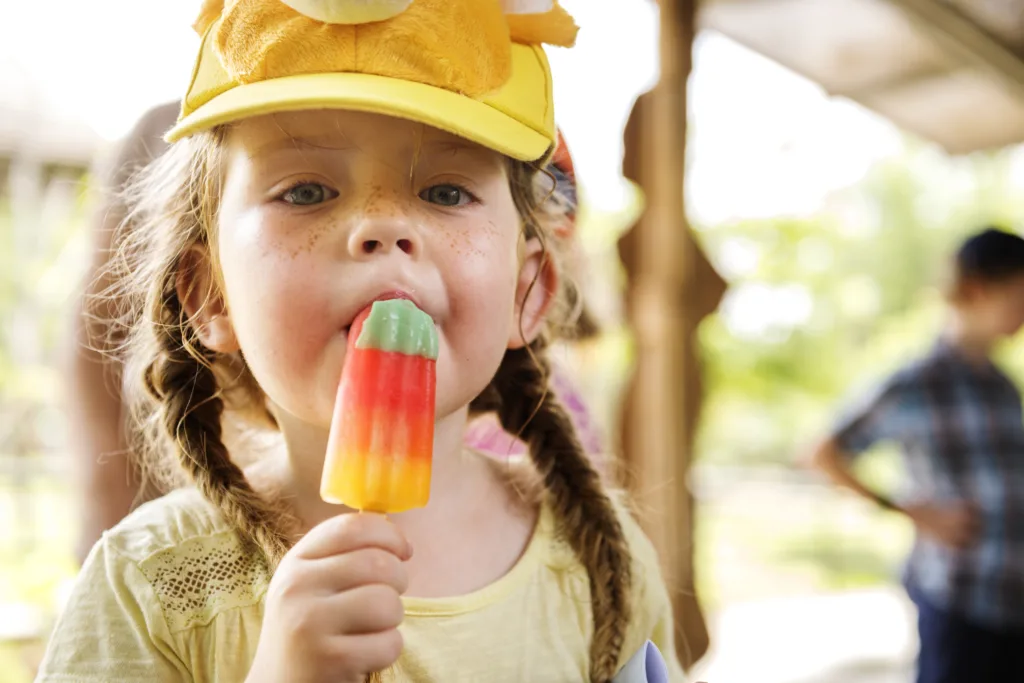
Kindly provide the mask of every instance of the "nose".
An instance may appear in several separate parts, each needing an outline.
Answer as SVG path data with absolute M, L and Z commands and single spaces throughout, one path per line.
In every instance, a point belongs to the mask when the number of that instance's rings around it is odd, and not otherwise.
M 418 257 L 422 249 L 421 241 L 415 225 L 405 216 L 366 216 L 349 236 L 348 249 L 352 259 L 361 260 L 386 256 L 398 251 L 402 252 L 412 257 Z

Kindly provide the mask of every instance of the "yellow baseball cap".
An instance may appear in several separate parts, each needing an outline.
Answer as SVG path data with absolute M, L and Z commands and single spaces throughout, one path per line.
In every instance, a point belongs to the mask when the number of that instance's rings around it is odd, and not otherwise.
M 571 17 L 553 0 L 208 0 L 194 26 L 203 39 L 177 124 L 165 135 L 168 142 L 247 117 L 290 110 L 332 108 L 380 113 L 421 122 L 478 143 L 517 160 L 538 161 L 550 153 L 557 143 L 550 68 L 542 44 L 572 46 L 577 29 Z

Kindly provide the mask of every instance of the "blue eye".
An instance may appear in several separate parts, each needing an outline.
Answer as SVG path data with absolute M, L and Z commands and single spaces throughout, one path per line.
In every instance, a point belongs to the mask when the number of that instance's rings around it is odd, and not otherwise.
M 475 198 L 465 189 L 455 185 L 447 184 L 443 184 L 430 187 L 421 192 L 419 196 L 425 201 L 442 206 L 451 207 L 464 205 L 472 202 Z
M 337 192 L 319 183 L 309 182 L 298 184 L 287 190 L 282 194 L 280 198 L 287 203 L 298 206 L 310 206 L 322 203 L 337 196 Z

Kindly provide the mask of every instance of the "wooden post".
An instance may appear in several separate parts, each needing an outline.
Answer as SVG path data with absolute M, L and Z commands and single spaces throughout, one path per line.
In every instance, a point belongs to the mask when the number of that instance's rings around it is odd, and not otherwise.
M 694 592 L 693 557 L 693 502 L 688 486 L 688 474 L 699 407 L 700 388 L 695 336 L 699 322 L 716 308 L 724 291 L 724 283 L 704 257 L 687 227 L 683 202 L 686 126 L 686 86 L 691 67 L 691 53 L 695 28 L 695 0 L 661 0 L 661 78 L 655 89 L 638 100 L 626 129 L 624 174 L 643 188 L 648 205 L 642 218 L 620 242 L 620 254 L 628 275 L 626 311 L 634 332 L 636 363 L 624 410 L 621 434 L 629 487 L 637 503 L 641 523 L 660 554 L 665 578 L 672 594 L 677 628 L 676 648 L 683 667 L 689 668 L 705 654 L 710 641 L 702 612 Z

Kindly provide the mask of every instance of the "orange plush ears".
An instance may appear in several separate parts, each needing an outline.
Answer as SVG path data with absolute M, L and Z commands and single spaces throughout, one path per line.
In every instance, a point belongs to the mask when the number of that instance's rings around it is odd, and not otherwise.
M 223 10 L 224 4 L 224 0 L 203 0 L 199 13 L 192 25 L 193 29 L 201 38 L 220 15 Z
M 502 0 L 510 30 L 511 38 L 514 42 L 526 44 L 546 44 L 570 48 L 575 42 L 578 29 L 572 17 L 554 0 Z

